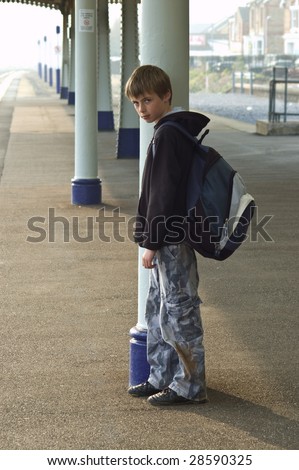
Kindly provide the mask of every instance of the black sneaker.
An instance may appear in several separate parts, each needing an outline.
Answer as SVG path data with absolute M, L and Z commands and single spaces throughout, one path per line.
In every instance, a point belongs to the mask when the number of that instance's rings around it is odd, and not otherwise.
M 208 399 L 204 398 L 199 401 L 197 401 L 180 396 L 174 391 L 169 388 L 165 389 L 159 393 L 157 393 L 149 398 L 147 399 L 148 403 L 154 406 L 159 406 L 180 405 L 187 404 L 206 403 Z
M 149 382 L 147 382 L 134 386 L 129 387 L 128 392 L 130 395 L 138 397 L 148 397 L 152 395 L 156 394 L 161 391 L 160 390 L 151 385 Z

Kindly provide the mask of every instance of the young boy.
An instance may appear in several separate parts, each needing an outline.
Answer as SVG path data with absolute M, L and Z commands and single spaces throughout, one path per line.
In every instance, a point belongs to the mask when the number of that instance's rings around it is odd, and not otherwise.
M 209 119 L 200 114 L 186 111 L 175 112 L 171 107 L 172 97 L 172 87 L 168 75 L 157 66 L 147 65 L 137 68 L 132 74 L 126 85 L 125 91 L 127 98 L 131 100 L 140 118 L 149 123 L 154 123 L 154 137 L 148 149 L 144 170 L 135 231 L 135 240 L 141 247 L 145 248 L 142 260 L 143 267 L 150 270 L 150 282 L 145 315 L 148 329 L 147 340 L 147 355 L 150 368 L 150 374 L 147 382 L 129 388 L 128 393 L 133 396 L 147 397 L 150 404 L 156 406 L 197 403 L 207 401 L 205 375 L 205 363 L 203 341 L 203 329 L 200 314 L 200 299 L 198 295 L 198 281 L 197 263 L 194 251 L 185 241 L 182 221 L 186 213 L 185 201 L 187 180 L 192 158 L 192 146 L 178 130 L 170 126 L 160 127 L 166 121 L 176 121 L 187 129 L 192 135 L 197 136 Z

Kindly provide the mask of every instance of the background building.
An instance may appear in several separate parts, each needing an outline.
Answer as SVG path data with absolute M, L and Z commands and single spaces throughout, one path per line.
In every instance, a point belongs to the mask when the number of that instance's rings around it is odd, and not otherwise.
M 200 57 L 214 58 L 219 57 L 234 57 L 243 56 L 247 57 L 249 62 L 253 62 L 258 59 L 267 64 L 272 60 L 288 55 L 294 62 L 299 56 L 299 0 L 250 0 L 246 6 L 237 8 L 235 14 L 218 23 L 209 25 L 194 25 L 190 32 L 190 55 L 191 63 L 196 64 Z

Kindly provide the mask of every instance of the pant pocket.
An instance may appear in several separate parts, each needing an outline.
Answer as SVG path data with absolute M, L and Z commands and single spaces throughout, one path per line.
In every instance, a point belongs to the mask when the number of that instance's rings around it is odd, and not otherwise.
M 176 341 L 187 342 L 192 341 L 203 334 L 202 324 L 199 307 L 200 300 L 190 298 L 186 300 L 174 302 L 166 302 L 167 317 L 168 331 L 173 330 L 171 335 Z

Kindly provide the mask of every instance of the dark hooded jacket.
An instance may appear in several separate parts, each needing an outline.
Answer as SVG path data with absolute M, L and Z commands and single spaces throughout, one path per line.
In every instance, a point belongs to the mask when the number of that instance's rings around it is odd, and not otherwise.
M 186 197 L 187 183 L 193 155 L 193 147 L 191 142 L 175 128 L 170 126 L 164 126 L 159 130 L 162 124 L 168 121 L 176 121 L 193 135 L 197 136 L 209 121 L 207 117 L 199 113 L 187 111 L 168 113 L 154 126 L 154 136 L 149 146 L 143 173 L 142 184 L 136 220 L 134 238 L 139 245 L 147 249 L 156 250 L 165 245 L 182 243 L 185 239 L 184 232 L 184 219 L 186 215 Z M 155 150 L 153 156 L 153 142 Z

